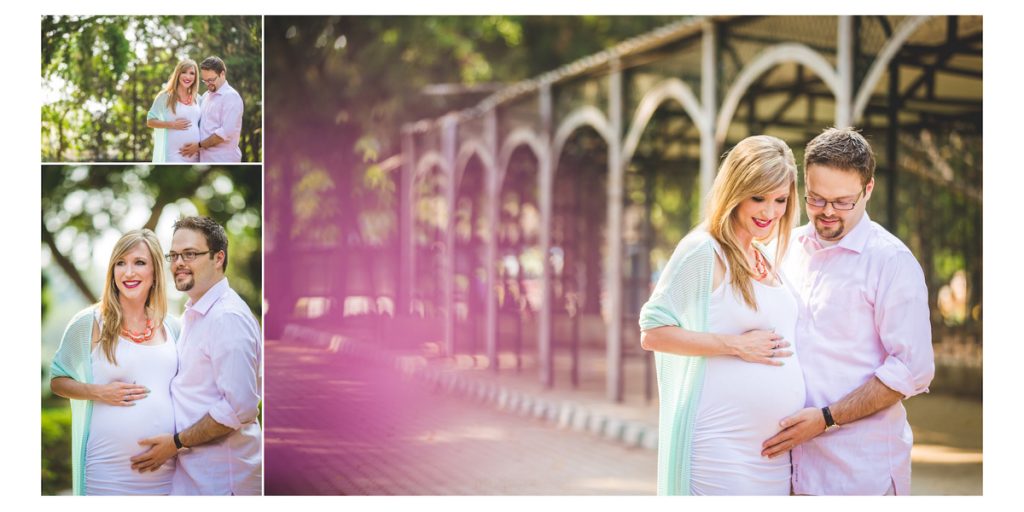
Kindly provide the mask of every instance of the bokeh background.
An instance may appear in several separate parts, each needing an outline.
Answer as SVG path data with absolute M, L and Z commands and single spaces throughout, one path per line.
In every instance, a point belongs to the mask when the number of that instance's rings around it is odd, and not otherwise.
M 70 448 L 70 409 L 68 400 L 51 394 L 49 387 L 49 366 L 67 323 L 75 313 L 99 300 L 111 249 L 123 232 L 144 227 L 156 232 L 166 254 L 172 235 L 172 224 L 178 217 L 189 215 L 210 216 L 224 226 L 228 236 L 230 264 L 227 273 L 231 286 L 248 304 L 257 320 L 262 318 L 262 176 L 260 166 L 189 166 L 43 165 L 42 170 L 41 253 L 42 315 L 40 368 L 42 419 L 42 494 L 71 492 Z M 169 313 L 179 316 L 188 297 L 171 285 L 169 289 Z
M 45 162 L 147 162 L 152 160 L 152 130 L 146 126 L 147 113 L 162 86 L 166 84 L 177 63 L 188 56 L 198 63 L 208 56 L 218 56 L 226 63 L 228 83 L 240 93 L 244 103 L 241 140 L 242 162 L 262 161 L 262 25 L 260 16 L 43 16 L 42 21 L 42 88 L 41 159 Z M 206 91 L 200 83 L 199 94 Z

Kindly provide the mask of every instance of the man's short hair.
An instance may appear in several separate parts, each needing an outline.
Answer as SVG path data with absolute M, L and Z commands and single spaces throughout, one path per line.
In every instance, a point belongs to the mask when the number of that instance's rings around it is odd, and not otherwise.
M 209 217 L 203 216 L 187 216 L 178 219 L 173 226 L 173 232 L 177 232 L 180 229 L 189 229 L 202 233 L 207 241 L 211 259 L 218 251 L 223 251 L 225 255 L 222 268 L 225 272 L 228 265 L 228 239 L 225 231 L 221 225 Z
M 876 163 L 872 148 L 865 138 L 857 131 L 852 128 L 833 128 L 827 129 L 810 141 L 806 146 L 804 156 L 804 173 L 811 165 L 821 165 L 844 171 L 857 172 L 861 177 L 862 185 L 866 186 L 870 182 L 874 175 Z
M 209 70 L 213 71 L 219 75 L 226 71 L 226 67 L 223 61 L 219 58 L 215 56 L 211 56 L 203 60 L 200 64 L 200 70 Z

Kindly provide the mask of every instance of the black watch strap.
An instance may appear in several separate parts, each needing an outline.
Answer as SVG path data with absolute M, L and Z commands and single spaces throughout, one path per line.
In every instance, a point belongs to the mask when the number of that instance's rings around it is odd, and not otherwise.
M 184 447 L 179 437 L 179 433 L 175 433 L 173 436 L 173 440 L 176 447 L 176 449 L 180 450 Z
M 826 430 L 832 427 L 837 426 L 833 418 L 830 410 L 828 406 L 821 408 L 825 420 Z

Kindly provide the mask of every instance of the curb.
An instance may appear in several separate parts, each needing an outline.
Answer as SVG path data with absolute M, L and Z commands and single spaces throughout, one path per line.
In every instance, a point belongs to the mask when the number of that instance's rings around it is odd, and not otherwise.
M 285 327 L 282 338 L 293 339 L 316 346 L 321 346 L 329 351 L 348 357 L 356 357 L 393 368 L 403 375 L 405 379 L 419 381 L 435 392 L 440 392 L 487 405 L 501 411 L 551 424 L 555 428 L 589 434 L 599 438 L 633 447 L 657 450 L 658 429 L 656 425 L 599 414 L 575 402 L 552 400 L 520 392 L 503 385 L 471 378 L 455 370 L 431 368 L 425 358 L 419 357 L 402 358 L 386 353 L 367 343 L 303 326 L 290 324 Z

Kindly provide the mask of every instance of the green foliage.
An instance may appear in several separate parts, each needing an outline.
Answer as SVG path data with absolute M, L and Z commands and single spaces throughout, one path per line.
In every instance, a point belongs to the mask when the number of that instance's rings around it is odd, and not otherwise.
M 216 55 L 224 60 L 228 69 L 228 81 L 241 95 L 245 104 L 242 137 L 240 143 L 244 161 L 262 161 L 262 107 L 261 90 L 262 68 L 261 25 L 259 16 L 44 16 L 42 20 L 42 73 L 44 84 L 41 133 L 43 161 L 148 161 L 152 159 L 152 131 L 146 125 L 146 115 L 154 99 L 169 78 L 175 66 L 182 58 L 190 57 L 199 62 L 207 56 Z
M 65 400 L 65 406 L 56 408 L 42 408 L 41 417 L 41 436 L 42 446 L 41 467 L 42 495 L 53 495 L 72 488 L 71 447 L 71 409 L 67 405 Z

